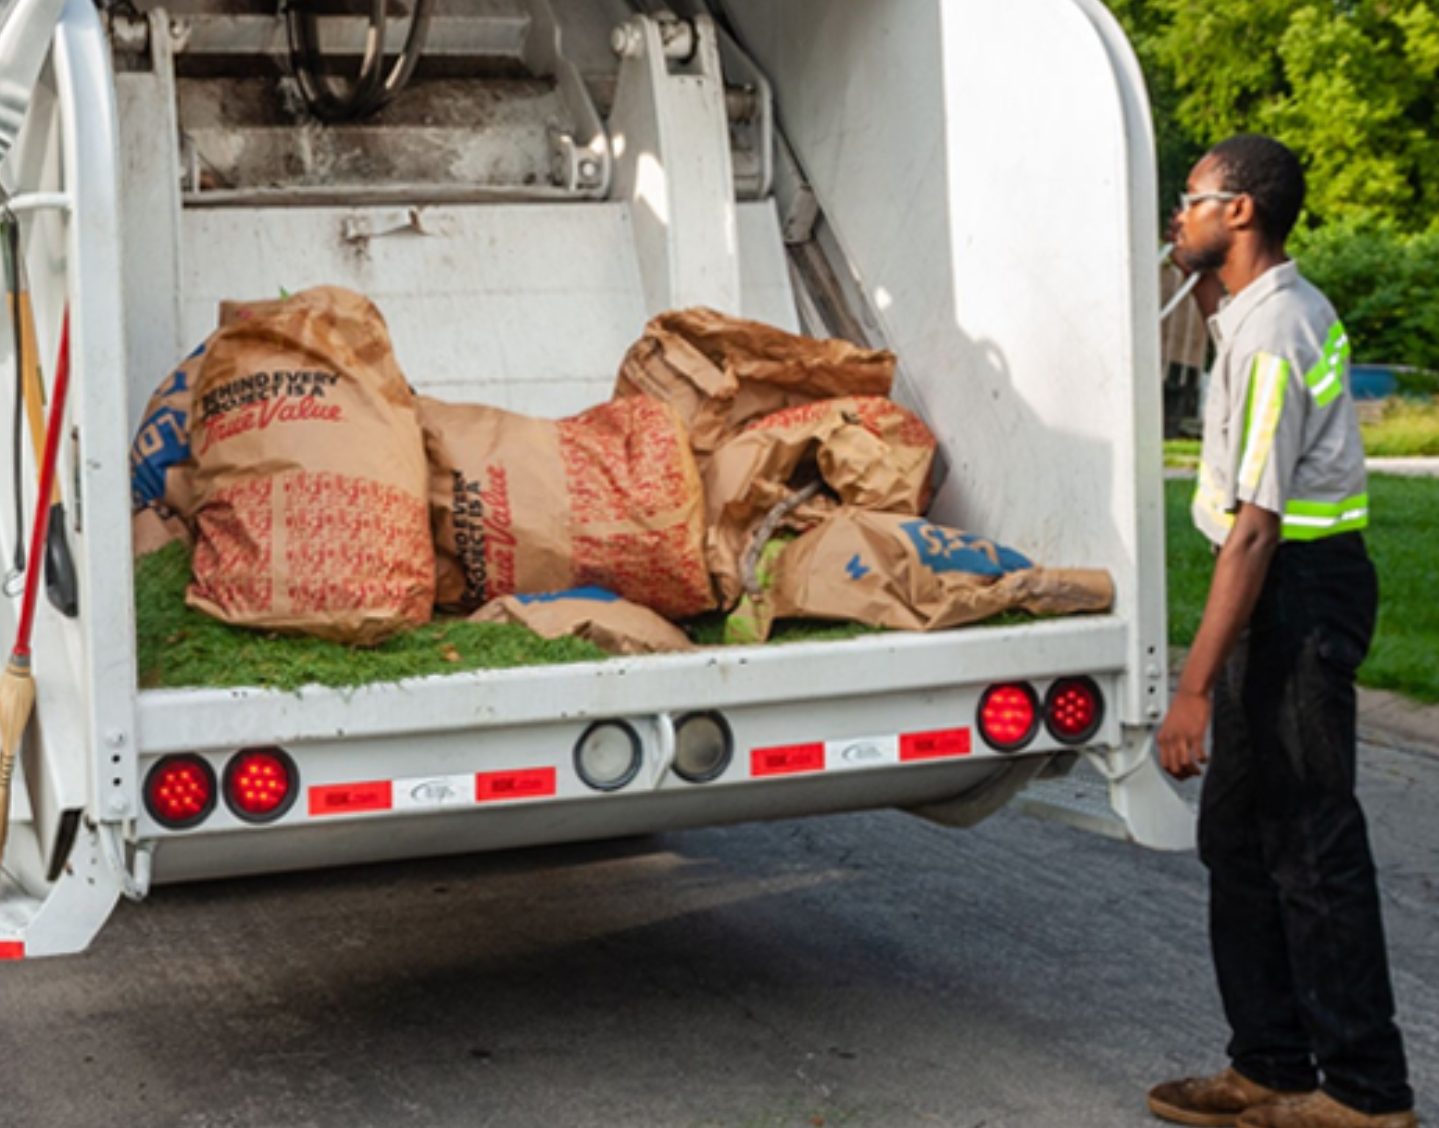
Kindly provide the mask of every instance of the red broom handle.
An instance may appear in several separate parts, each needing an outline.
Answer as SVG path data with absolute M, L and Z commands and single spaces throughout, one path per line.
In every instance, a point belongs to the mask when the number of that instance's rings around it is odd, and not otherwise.
M 68 308 L 63 321 L 52 401 L 47 427 L 46 442 L 40 475 L 30 553 L 30 566 L 27 570 L 21 617 L 12 657 L 28 657 L 39 586 L 39 577 L 43 571 L 44 549 L 61 432 L 70 371 Z

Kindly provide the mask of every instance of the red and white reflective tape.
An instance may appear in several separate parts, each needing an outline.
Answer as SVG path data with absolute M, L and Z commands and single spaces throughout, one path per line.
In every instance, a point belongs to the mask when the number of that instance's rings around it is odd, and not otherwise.
M 916 733 L 844 739 L 755 749 L 751 750 L 750 775 L 754 778 L 861 769 L 896 764 L 956 758 L 968 755 L 972 748 L 970 731 L 967 727 Z
M 520 802 L 556 796 L 559 785 L 555 766 L 464 774 L 442 775 L 312 786 L 308 790 L 308 810 L 311 817 L 458 808 L 498 802 Z M 806 743 L 753 749 L 750 754 L 750 777 L 761 778 L 849 770 L 962 757 L 971 753 L 971 735 L 968 727 L 943 730 Z
M 553 767 L 456 775 L 444 775 L 314 786 L 308 789 L 308 809 L 311 817 L 394 811 L 431 810 L 472 806 L 485 803 L 521 801 L 555 796 L 557 792 L 557 770 Z

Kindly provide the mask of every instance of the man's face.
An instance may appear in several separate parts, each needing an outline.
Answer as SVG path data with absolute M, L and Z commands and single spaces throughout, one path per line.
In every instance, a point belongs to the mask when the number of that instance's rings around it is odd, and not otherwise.
M 1190 202 L 1188 207 L 1180 206 L 1171 219 L 1169 237 L 1173 244 L 1172 257 L 1191 273 L 1214 272 L 1224 265 L 1233 241 L 1233 233 L 1225 220 L 1233 194 L 1225 191 L 1221 169 L 1212 157 L 1205 157 L 1195 166 L 1188 179 L 1185 190 Z

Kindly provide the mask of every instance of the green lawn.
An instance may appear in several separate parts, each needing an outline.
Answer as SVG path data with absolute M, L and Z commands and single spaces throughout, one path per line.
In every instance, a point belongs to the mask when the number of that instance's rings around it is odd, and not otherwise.
M 1371 524 L 1365 535 L 1379 574 L 1381 589 L 1379 621 L 1371 652 L 1358 677 L 1362 685 L 1396 691 L 1423 702 L 1439 704 L 1439 601 L 1434 596 L 1439 576 L 1439 479 L 1375 475 L 1370 477 Z M 1213 561 L 1206 542 L 1189 522 L 1188 505 L 1193 489 L 1193 480 L 1166 481 L 1166 518 L 1168 549 L 1169 634 L 1171 646 L 1187 647 L 1192 641 L 1202 612 Z

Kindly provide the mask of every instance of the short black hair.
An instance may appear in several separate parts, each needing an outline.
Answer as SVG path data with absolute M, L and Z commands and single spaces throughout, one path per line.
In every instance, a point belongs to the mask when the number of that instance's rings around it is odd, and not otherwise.
M 1303 170 L 1297 157 L 1289 148 L 1273 138 L 1257 134 L 1239 134 L 1214 145 L 1209 154 L 1220 168 L 1224 190 L 1245 193 L 1253 199 L 1261 231 L 1270 242 L 1281 245 L 1293 228 L 1304 202 L 1306 188 Z

